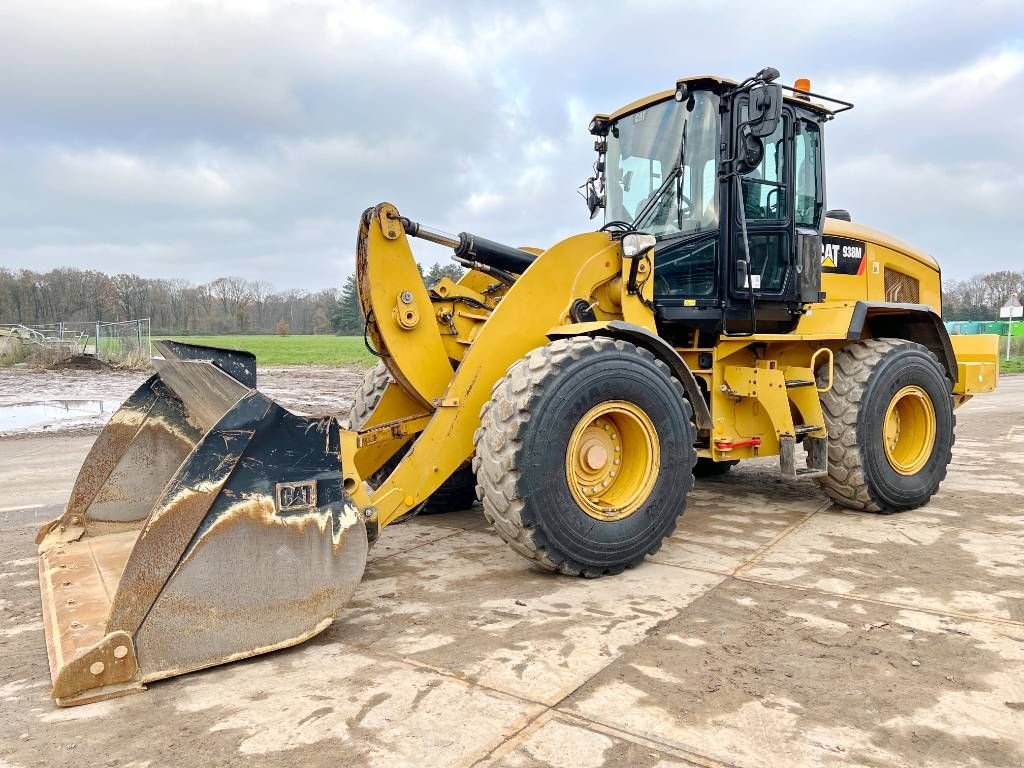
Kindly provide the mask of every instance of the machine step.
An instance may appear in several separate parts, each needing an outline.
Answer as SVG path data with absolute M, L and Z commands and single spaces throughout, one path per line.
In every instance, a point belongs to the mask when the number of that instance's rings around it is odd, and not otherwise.
M 795 458 L 796 440 L 794 436 L 785 435 L 780 437 L 779 446 L 780 471 L 783 476 L 791 479 L 823 477 L 827 472 L 827 438 L 806 437 L 804 442 L 807 450 L 806 466 L 797 468 Z M 798 434 L 806 434 L 806 431 L 813 431 L 819 428 L 812 425 L 801 425 L 796 428 Z M 798 431 L 803 428 L 805 432 Z
M 807 478 L 811 479 L 819 477 L 823 477 L 827 475 L 827 470 L 824 470 L 810 467 L 796 468 L 796 477 L 801 478 Z
M 805 424 L 794 426 L 794 431 L 796 436 L 801 436 L 809 434 L 825 428 L 821 425 Z

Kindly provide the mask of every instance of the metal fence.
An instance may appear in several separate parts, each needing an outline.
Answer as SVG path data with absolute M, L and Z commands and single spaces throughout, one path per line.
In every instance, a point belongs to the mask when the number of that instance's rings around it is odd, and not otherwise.
M 62 359 L 84 354 L 88 345 L 88 335 L 83 328 L 72 328 L 62 323 L 51 325 L 0 324 L 0 365 L 8 365 L 29 361 L 44 365 L 50 365 Z
M 118 322 L 64 322 L 46 325 L 0 324 L 0 362 L 7 364 L 28 361 L 46 365 L 59 363 L 63 359 L 83 355 L 92 356 L 105 363 L 120 367 L 142 367 L 147 366 L 152 355 L 151 328 L 149 318 Z
M 95 322 L 94 340 L 94 353 L 97 358 L 109 364 L 122 366 L 137 367 L 146 365 L 152 356 L 152 347 L 150 318 L 108 323 Z

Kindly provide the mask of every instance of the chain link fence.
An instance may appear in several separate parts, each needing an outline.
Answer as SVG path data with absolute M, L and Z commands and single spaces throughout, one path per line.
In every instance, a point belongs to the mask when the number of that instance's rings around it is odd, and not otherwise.
M 94 355 L 103 362 L 118 367 L 145 367 L 152 356 L 152 346 L 150 320 L 147 318 L 120 322 L 95 323 L 94 340 Z
M 71 360 L 92 359 L 115 367 L 142 368 L 148 366 L 152 353 L 150 320 L 147 318 L 120 322 L 75 322 L 44 325 L 0 324 L 0 365 L 11 365 L 24 362 L 45 367 L 59 366 Z

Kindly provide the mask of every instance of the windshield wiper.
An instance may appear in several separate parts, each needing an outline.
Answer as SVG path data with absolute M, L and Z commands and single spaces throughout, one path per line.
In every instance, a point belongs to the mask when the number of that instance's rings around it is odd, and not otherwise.
M 658 203 L 671 183 L 681 177 L 684 159 L 687 136 L 688 120 L 683 121 L 680 152 L 678 161 L 656 191 L 634 218 L 633 229 L 639 230 L 651 212 L 655 210 Z M 681 196 L 677 193 L 676 203 L 678 212 Z
M 677 163 L 673 168 L 659 187 L 643 207 L 638 213 L 633 222 L 633 226 L 634 230 L 639 230 L 642 226 L 646 218 L 654 209 L 668 187 L 681 172 L 681 164 Z

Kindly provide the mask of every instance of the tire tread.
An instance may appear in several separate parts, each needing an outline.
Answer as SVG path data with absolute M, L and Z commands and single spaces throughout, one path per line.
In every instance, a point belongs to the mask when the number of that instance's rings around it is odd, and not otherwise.
M 639 565 L 646 556 L 660 549 L 661 539 L 631 561 L 614 567 L 595 569 L 573 560 L 550 545 L 540 527 L 524 521 L 525 500 L 518 495 L 519 465 L 522 448 L 522 436 L 529 426 L 533 406 L 559 377 L 565 367 L 591 353 L 611 349 L 635 353 L 653 362 L 669 376 L 683 403 L 693 432 L 692 411 L 680 383 L 672 377 L 669 368 L 645 349 L 613 338 L 580 336 L 560 339 L 533 350 L 510 367 L 505 375 L 494 384 L 490 399 L 482 408 L 479 427 L 474 434 L 474 450 L 473 469 L 476 475 L 477 495 L 483 505 L 484 514 L 500 537 L 518 553 L 545 570 L 588 577 L 619 573 L 627 567 Z M 663 539 L 672 534 L 676 524 L 674 519 Z M 686 469 L 690 473 L 689 490 L 693 483 L 692 466 Z
M 938 358 L 924 346 L 907 340 L 894 338 L 873 338 L 852 343 L 836 354 L 834 360 L 835 375 L 832 389 L 820 397 L 828 434 L 828 474 L 818 482 L 830 498 L 841 506 L 861 511 L 888 514 L 898 510 L 888 508 L 877 499 L 872 490 L 866 476 L 857 429 L 863 395 L 874 372 L 887 356 L 899 349 L 910 347 L 924 352 L 939 365 Z M 954 431 L 948 454 L 942 464 L 940 482 L 945 478 L 955 435 Z M 946 380 L 951 391 L 952 384 L 946 376 Z

